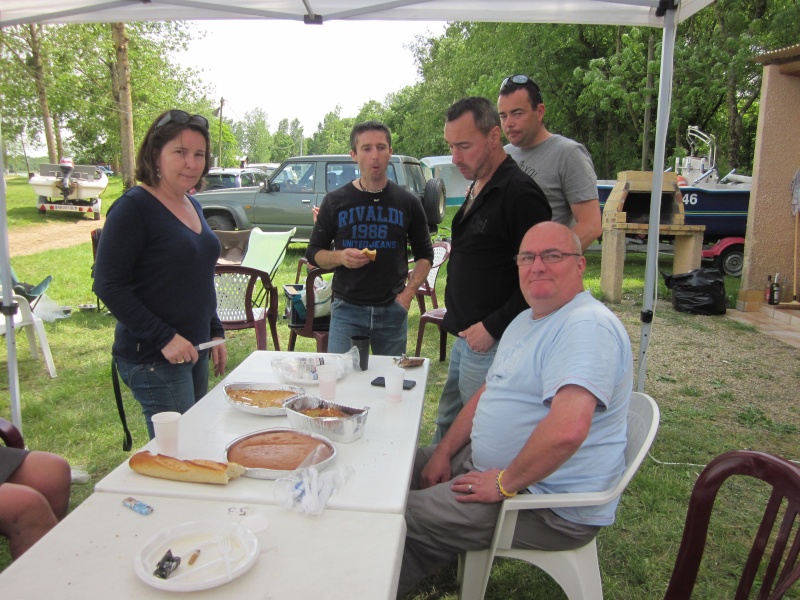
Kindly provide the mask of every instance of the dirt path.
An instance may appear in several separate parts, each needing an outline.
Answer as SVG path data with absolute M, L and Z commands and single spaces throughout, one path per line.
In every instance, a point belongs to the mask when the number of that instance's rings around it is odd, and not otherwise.
M 14 257 L 28 255 L 48 250 L 64 248 L 91 241 L 90 234 L 91 230 L 102 226 L 103 220 L 97 221 L 85 218 L 71 222 L 55 223 L 51 222 L 38 225 L 32 225 L 21 228 L 16 228 L 9 231 L 9 241 L 10 257 Z

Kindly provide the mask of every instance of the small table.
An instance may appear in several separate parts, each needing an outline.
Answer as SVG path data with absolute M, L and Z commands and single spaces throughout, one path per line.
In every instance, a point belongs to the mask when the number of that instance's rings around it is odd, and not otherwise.
M 145 544 L 159 533 L 181 523 L 209 519 L 240 519 L 257 514 L 266 518 L 269 525 L 258 535 L 260 554 L 252 568 L 233 581 L 212 589 L 192 593 L 190 598 L 265 598 L 276 600 L 395 599 L 405 537 L 405 521 L 402 515 L 327 510 L 319 518 L 312 518 L 277 507 L 147 496 L 136 497 L 154 508 L 153 514 L 143 516 L 121 505 L 126 495 L 95 493 L 21 557 L 0 574 L 0 587 L 3 599 L 14 600 L 41 598 L 84 599 L 105 596 L 117 600 L 151 598 L 177 599 L 182 595 L 153 588 L 139 579 L 134 570 L 134 559 Z
M 422 366 L 406 369 L 405 378 L 416 381 L 416 387 L 403 393 L 402 403 L 386 402 L 384 388 L 371 386 L 370 382 L 393 364 L 389 356 L 370 356 L 369 370 L 351 372 L 338 381 L 335 401 L 348 407 L 370 407 L 364 435 L 361 439 L 349 444 L 333 442 L 339 455 L 328 469 L 347 464 L 354 470 L 345 483 L 330 499 L 327 509 L 404 514 L 421 419 L 429 364 L 427 358 Z M 223 384 L 237 382 L 267 382 L 284 383 L 270 366 L 271 359 L 288 356 L 310 356 L 314 354 L 258 351 L 250 356 L 181 418 L 179 458 L 188 459 L 199 458 L 224 461 L 226 444 L 239 437 L 255 431 L 278 427 L 290 427 L 286 417 L 264 417 L 243 412 L 229 405 L 224 399 Z M 224 485 L 198 484 L 165 480 L 144 476 L 132 471 L 126 461 L 96 484 L 95 491 L 246 503 L 279 504 L 272 492 L 276 487 L 273 481 L 240 477 Z M 157 453 L 155 442 L 151 441 L 143 448 Z M 305 387 L 312 396 L 318 392 L 317 385 Z

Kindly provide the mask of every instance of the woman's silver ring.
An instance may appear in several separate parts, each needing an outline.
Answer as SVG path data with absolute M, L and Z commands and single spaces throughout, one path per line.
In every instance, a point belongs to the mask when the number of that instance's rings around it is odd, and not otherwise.
M 176 360 L 177 365 L 178 364 L 183 364 L 185 362 L 183 358 Z
M 473 493 L 473 488 L 472 484 L 469 484 L 468 487 L 468 491 L 469 493 Z

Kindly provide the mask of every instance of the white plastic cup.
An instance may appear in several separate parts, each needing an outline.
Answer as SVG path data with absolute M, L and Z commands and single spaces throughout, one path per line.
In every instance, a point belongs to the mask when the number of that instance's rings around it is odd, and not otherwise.
M 337 369 L 336 365 L 319 365 L 316 370 L 318 378 L 320 397 L 325 400 L 332 400 L 335 398 L 337 378 Z
M 159 454 L 168 456 L 177 457 L 178 453 L 179 439 L 179 424 L 181 413 L 177 412 L 161 412 L 152 416 L 152 421 L 154 429 L 155 437 Z
M 385 381 L 386 397 L 389 402 L 399 402 L 402 400 L 402 396 L 404 376 L 404 369 L 397 367 L 388 367 L 385 373 Z

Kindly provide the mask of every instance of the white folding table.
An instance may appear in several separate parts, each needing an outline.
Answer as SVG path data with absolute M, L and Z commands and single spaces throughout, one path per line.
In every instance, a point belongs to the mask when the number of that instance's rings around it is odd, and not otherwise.
M 3 600 L 114 598 L 118 600 L 152 598 L 175 599 L 186 595 L 154 589 L 135 574 L 134 560 L 144 546 L 158 534 L 184 522 L 210 519 L 239 520 L 256 518 L 268 525 L 258 535 L 260 552 L 251 569 L 234 580 L 214 588 L 190 593 L 192 598 L 253 598 L 275 600 L 350 600 L 354 598 L 395 600 L 405 534 L 405 522 L 402 515 L 327 510 L 316 519 L 275 506 L 172 498 L 142 495 L 136 498 L 154 507 L 153 514 L 143 516 L 122 505 L 125 494 L 94 493 L 21 557 L 0 574 L 0 588 Z M 175 574 L 186 572 L 185 564 Z
M 353 469 L 347 482 L 330 499 L 327 509 L 404 514 L 405 507 L 422 414 L 429 364 L 427 358 L 422 366 L 406 369 L 405 378 L 418 382 L 414 389 L 404 391 L 401 403 L 388 403 L 384 388 L 371 386 L 370 382 L 393 364 L 389 356 L 370 356 L 368 372 L 354 371 L 338 381 L 335 402 L 352 407 L 370 407 L 364 437 L 350 444 L 334 442 L 338 455 L 329 468 L 346 465 Z M 268 382 L 285 383 L 270 367 L 271 359 L 287 356 L 303 356 L 303 353 L 256 351 L 182 417 L 180 427 L 179 458 L 188 459 L 202 458 L 220 461 L 225 459 L 225 448 L 229 442 L 247 433 L 275 427 L 290 427 L 286 416 L 266 417 L 246 413 L 231 406 L 224 399 L 223 384 L 237 382 Z M 276 486 L 272 481 L 241 477 L 223 486 L 177 482 L 143 476 L 131 470 L 126 461 L 96 484 L 95 491 L 265 504 L 278 504 L 273 492 Z M 155 442 L 151 441 L 144 448 L 156 454 Z M 317 392 L 316 386 L 306 386 L 307 391 L 313 395 Z

